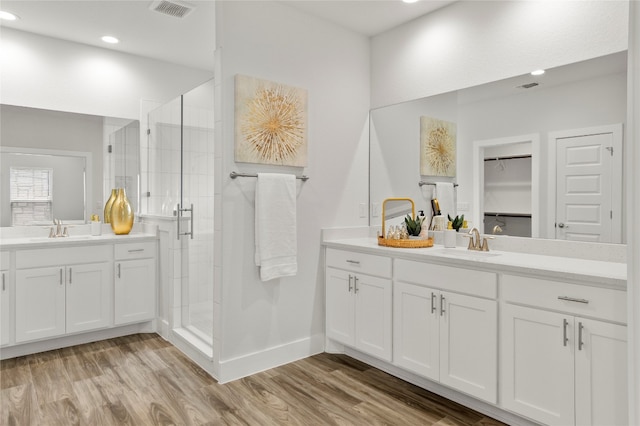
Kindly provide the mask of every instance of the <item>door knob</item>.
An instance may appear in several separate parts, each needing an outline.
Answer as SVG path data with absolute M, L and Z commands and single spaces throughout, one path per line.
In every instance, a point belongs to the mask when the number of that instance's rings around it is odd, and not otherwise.
M 563 228 L 567 228 L 570 226 L 568 225 L 563 224 L 565 223 L 560 223 L 559 222 L 558 227 L 562 229 Z

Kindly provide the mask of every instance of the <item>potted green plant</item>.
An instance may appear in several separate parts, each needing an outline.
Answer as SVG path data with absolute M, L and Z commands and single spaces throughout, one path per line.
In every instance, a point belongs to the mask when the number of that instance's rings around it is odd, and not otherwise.
M 457 233 L 462 226 L 463 226 L 464 220 L 464 214 L 460 216 L 456 216 L 453 220 L 450 215 L 447 215 L 448 219 L 452 224 L 452 228 L 456 230 Z
M 415 237 L 419 236 L 422 228 L 422 224 L 424 219 L 420 217 L 412 218 L 408 213 L 405 219 L 405 225 L 409 236 L 415 236 Z

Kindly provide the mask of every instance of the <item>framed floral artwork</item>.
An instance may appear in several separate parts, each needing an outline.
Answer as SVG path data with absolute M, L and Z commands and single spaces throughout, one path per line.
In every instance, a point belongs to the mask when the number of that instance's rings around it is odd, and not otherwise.
M 420 174 L 426 176 L 435 176 L 456 177 L 456 124 L 454 123 L 429 117 L 423 116 L 420 119 Z
M 307 90 L 243 75 L 236 75 L 235 80 L 235 161 L 240 162 L 306 167 L 307 159 Z

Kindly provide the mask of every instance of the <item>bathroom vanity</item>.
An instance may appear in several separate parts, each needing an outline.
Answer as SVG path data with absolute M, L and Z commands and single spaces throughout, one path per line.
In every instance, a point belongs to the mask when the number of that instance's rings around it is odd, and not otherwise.
M 378 247 L 375 237 L 325 240 L 326 318 L 327 351 L 346 353 L 411 382 L 507 422 L 528 422 L 553 425 L 627 424 L 626 333 L 626 264 L 511 252 L 474 252 L 461 247 L 446 250 L 441 246 L 419 249 Z
M 2 359 L 140 331 L 149 326 L 156 316 L 157 283 L 156 276 L 157 240 L 155 233 L 143 232 L 120 235 L 104 232 L 101 236 L 81 235 L 61 238 L 31 237 L 3 238 L 0 252 L 2 269 L 1 354 Z

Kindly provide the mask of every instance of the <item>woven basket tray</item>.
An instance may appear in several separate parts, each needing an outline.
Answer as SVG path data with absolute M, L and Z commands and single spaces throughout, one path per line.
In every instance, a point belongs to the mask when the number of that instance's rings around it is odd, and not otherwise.
M 432 247 L 434 244 L 432 236 L 426 239 L 387 239 L 380 236 L 378 238 L 378 245 L 389 247 L 406 248 L 419 248 Z

